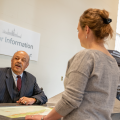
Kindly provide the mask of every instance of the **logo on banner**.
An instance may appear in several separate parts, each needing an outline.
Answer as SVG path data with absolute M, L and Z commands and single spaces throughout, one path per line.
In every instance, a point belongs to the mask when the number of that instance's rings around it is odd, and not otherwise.
M 15 29 L 10 32 L 9 33 L 9 28 L 8 31 L 5 31 L 4 29 L 3 33 L 9 35 L 20 38 L 23 36 L 21 35 L 20 37 L 16 32 L 15 34 Z

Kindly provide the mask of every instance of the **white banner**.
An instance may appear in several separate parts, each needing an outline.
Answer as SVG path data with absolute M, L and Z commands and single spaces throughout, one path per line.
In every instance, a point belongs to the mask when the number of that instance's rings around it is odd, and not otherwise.
M 16 51 L 23 50 L 21 51 L 26 51 L 30 57 L 30 60 L 33 60 L 38 61 L 39 46 L 40 40 L 40 33 L 37 33 L 27 29 L 11 24 L 0 20 L 0 54 L 9 55 L 9 56 L 13 56 L 13 55 Z

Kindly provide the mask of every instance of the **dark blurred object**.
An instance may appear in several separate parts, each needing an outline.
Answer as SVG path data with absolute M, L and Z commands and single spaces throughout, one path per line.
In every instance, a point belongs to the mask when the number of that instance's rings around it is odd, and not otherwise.
M 117 89 L 117 93 L 116 97 L 120 102 L 120 84 Z
M 41 86 L 41 91 L 43 91 L 43 88 Z
M 108 50 L 111 55 L 115 58 L 119 67 L 120 67 L 120 52 L 119 52 L 115 50 Z
M 120 67 L 120 52 L 119 52 L 115 50 L 108 50 L 111 55 L 115 58 L 119 67 Z M 119 84 L 117 89 L 117 93 L 116 97 L 120 102 L 120 84 Z

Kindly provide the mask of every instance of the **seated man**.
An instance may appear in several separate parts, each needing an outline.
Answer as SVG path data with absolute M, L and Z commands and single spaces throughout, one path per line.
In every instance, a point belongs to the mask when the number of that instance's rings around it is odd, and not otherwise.
M 0 103 L 14 103 L 16 102 L 20 104 L 27 104 L 25 105 L 32 104 L 45 104 L 47 102 L 47 98 L 44 93 L 39 87 L 36 81 L 36 78 L 31 74 L 25 71 L 24 70 L 28 67 L 29 63 L 29 56 L 26 52 L 22 51 L 19 51 L 15 53 L 11 60 L 11 68 L 0 68 Z

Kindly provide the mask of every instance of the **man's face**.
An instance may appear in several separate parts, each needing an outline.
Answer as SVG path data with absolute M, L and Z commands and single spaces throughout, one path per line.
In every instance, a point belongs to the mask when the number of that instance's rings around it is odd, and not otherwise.
M 22 74 L 25 69 L 26 69 L 29 64 L 29 57 L 27 53 L 23 51 L 19 51 L 15 53 L 11 61 L 11 67 L 14 73 L 18 75 Z

